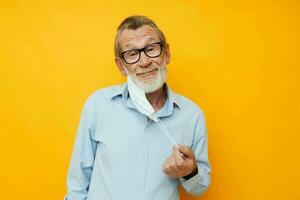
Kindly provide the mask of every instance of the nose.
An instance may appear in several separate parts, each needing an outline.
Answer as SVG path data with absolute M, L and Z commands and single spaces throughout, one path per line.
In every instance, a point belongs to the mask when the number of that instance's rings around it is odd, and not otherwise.
M 145 67 L 149 66 L 151 62 L 151 58 L 149 58 L 142 50 L 139 61 L 138 62 L 139 66 L 144 67 Z

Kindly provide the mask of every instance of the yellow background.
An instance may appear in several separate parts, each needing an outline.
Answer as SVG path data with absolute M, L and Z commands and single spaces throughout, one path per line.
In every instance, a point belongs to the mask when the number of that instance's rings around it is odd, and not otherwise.
M 190 197 L 182 191 L 181 199 L 228 200 L 291 200 L 300 199 L 299 185 L 300 181 L 299 149 L 300 143 L 300 75 L 299 62 L 300 44 L 300 4 L 298 0 L 226 1 L 155 1 L 115 1 L 27 0 L 0 0 L 0 7 L 0 133 L 0 177 L 1 199 L 44 200 L 62 199 L 65 193 L 65 180 L 81 111 L 85 99 L 97 89 L 125 81 L 114 64 L 113 44 L 116 27 L 126 16 L 134 14 L 144 14 L 155 20 L 165 33 L 170 44 L 171 54 L 168 82 L 173 89 L 198 103 L 205 110 L 209 134 L 209 154 L 212 166 L 212 184 L 207 193 L 201 198 Z

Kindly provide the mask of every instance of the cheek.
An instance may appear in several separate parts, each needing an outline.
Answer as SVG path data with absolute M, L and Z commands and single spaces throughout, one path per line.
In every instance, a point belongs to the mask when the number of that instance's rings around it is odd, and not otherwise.
M 152 65 L 156 67 L 159 67 L 157 66 L 161 67 L 165 64 L 165 60 L 162 58 L 153 58 L 152 61 Z
M 160 56 L 162 57 L 159 57 L 154 60 L 157 65 L 161 66 L 165 66 L 167 63 L 167 58 L 165 54 L 164 54 L 162 55 Z
M 133 73 L 136 71 L 137 66 L 133 65 L 129 66 L 125 66 L 124 68 L 127 74 L 130 73 L 132 74 Z

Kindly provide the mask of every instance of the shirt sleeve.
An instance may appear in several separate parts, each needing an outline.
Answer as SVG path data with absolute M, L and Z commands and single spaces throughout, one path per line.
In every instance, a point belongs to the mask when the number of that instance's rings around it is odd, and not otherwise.
M 64 200 L 83 200 L 87 199 L 88 192 L 93 168 L 95 153 L 97 145 L 96 141 L 92 139 L 91 135 L 93 135 L 95 131 L 96 123 L 96 118 L 94 102 L 91 96 L 86 102 L 84 106 L 83 110 L 81 114 L 80 121 L 74 146 L 67 177 L 67 194 L 64 198 Z
M 205 121 L 204 114 L 201 112 L 199 116 L 195 127 L 193 143 L 192 144 L 192 148 L 195 154 L 198 169 L 198 173 L 192 177 L 187 180 L 183 178 L 179 178 L 180 181 L 185 190 L 189 193 L 193 195 L 198 196 L 202 195 L 207 189 L 209 187 L 211 178 L 210 175 L 211 170 L 210 163 L 208 159 L 208 150 L 207 131 Z

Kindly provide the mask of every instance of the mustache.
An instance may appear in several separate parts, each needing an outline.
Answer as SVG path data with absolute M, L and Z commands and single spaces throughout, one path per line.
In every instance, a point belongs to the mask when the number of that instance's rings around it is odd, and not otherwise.
M 155 66 L 151 67 L 143 68 L 138 67 L 135 71 L 135 74 L 145 73 L 155 70 L 159 69 L 159 67 L 153 67 Z

